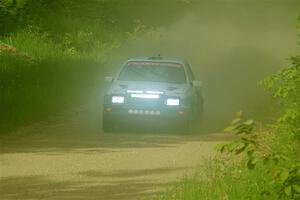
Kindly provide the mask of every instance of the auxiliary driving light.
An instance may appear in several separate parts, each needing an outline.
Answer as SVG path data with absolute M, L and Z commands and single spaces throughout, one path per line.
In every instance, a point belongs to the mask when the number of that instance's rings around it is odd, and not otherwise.
M 159 95 L 157 94 L 131 94 L 131 97 L 136 98 L 142 98 L 155 99 L 159 99 Z
M 164 92 L 158 91 L 146 91 L 147 94 L 164 94 Z
M 179 106 L 180 102 L 180 100 L 178 99 L 167 99 L 166 101 L 166 105 L 171 106 Z
M 112 103 L 116 103 L 123 104 L 124 102 L 124 96 L 112 96 Z

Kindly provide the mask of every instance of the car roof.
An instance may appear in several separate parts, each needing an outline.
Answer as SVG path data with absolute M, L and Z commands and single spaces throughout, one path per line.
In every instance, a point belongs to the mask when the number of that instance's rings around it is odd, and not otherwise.
M 140 61 L 147 62 L 168 62 L 179 63 L 185 65 L 187 62 L 183 59 L 176 58 L 170 57 L 155 56 L 152 56 L 148 57 L 136 57 L 128 59 L 127 63 L 128 62 L 134 62 L 138 61 L 142 62 Z

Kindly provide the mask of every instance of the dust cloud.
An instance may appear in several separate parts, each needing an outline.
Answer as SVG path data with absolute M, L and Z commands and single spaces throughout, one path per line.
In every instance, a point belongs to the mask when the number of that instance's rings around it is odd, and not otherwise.
M 164 27 L 160 27 L 143 34 L 138 34 L 124 46 L 120 52 L 121 58 L 125 60 L 129 57 L 153 55 L 158 55 L 185 58 L 190 62 L 197 79 L 202 80 L 205 100 L 205 110 L 203 118 L 203 127 L 208 131 L 220 131 L 238 110 L 242 110 L 247 117 L 262 120 L 270 120 L 276 116 L 272 111 L 272 102 L 270 98 L 258 84 L 258 81 L 275 72 L 288 63 L 288 58 L 298 52 L 296 23 L 299 14 L 300 2 L 294 1 L 264 1 L 260 2 L 250 1 L 239 2 L 235 1 L 200 1 L 193 5 L 188 13 L 175 23 Z

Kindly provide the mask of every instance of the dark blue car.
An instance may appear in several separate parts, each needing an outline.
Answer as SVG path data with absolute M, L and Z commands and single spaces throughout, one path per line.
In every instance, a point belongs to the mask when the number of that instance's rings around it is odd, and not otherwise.
M 106 132 L 114 131 L 116 126 L 127 124 L 135 125 L 146 124 L 150 124 L 154 126 L 164 125 L 181 130 L 190 131 L 195 123 L 195 119 L 199 119 L 203 109 L 203 100 L 201 88 L 201 82 L 196 80 L 191 69 L 189 64 L 184 60 L 169 58 L 159 57 L 139 58 L 128 59 L 123 66 L 115 78 L 109 77 L 105 77 L 105 81 L 111 84 L 104 97 L 103 114 L 103 130 Z

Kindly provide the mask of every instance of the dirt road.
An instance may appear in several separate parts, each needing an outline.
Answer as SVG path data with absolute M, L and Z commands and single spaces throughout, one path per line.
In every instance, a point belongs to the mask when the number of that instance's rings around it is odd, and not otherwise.
M 122 133 L 106 134 L 102 133 L 98 125 L 99 118 L 93 108 L 84 106 L 74 111 L 70 111 L 43 122 L 26 127 L 9 136 L 1 136 L 0 163 L 0 200 L 22 199 L 26 200 L 37 199 L 62 200 L 87 199 L 143 199 L 148 198 L 164 190 L 184 176 L 193 172 L 196 167 L 213 154 L 215 144 L 228 140 L 223 134 L 200 134 L 192 135 L 150 132 L 144 133 L 138 131 L 134 133 Z

